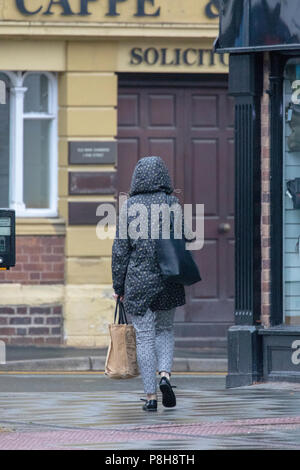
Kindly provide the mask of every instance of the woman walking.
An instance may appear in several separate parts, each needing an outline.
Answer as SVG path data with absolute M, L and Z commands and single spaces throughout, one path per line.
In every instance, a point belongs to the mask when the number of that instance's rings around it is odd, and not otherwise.
M 156 373 L 158 369 L 160 377 L 159 387 L 162 394 L 162 404 L 166 407 L 176 407 L 176 399 L 170 379 L 173 360 L 174 342 L 174 318 L 176 307 L 180 306 L 185 304 L 185 293 L 183 285 L 163 280 L 157 258 L 155 240 L 150 237 L 130 237 L 130 230 L 127 238 L 120 237 L 120 225 L 125 222 L 126 232 L 133 218 L 130 214 L 130 209 L 133 204 L 141 204 L 148 211 L 140 210 L 139 217 L 141 234 L 146 225 L 151 234 L 151 204 L 162 204 L 167 202 L 170 206 L 179 202 L 176 196 L 170 196 L 173 191 L 171 180 L 166 165 L 160 157 L 143 157 L 138 161 L 133 174 L 129 196 L 126 202 L 122 206 L 112 251 L 112 270 L 114 294 L 117 299 L 118 295 L 124 303 L 125 311 L 131 315 L 132 322 L 136 332 L 137 358 L 147 398 L 143 407 L 144 411 L 157 411 L 157 390 Z

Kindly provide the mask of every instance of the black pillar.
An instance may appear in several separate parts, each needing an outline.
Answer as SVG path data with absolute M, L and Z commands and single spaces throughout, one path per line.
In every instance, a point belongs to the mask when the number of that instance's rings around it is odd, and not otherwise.
M 260 227 L 261 205 L 261 131 L 260 106 L 263 78 L 263 63 L 261 54 L 231 54 L 230 59 L 229 92 L 235 99 L 235 325 L 228 330 L 228 374 L 226 380 L 226 387 L 236 387 L 250 384 L 261 379 L 262 373 L 262 355 L 261 338 L 258 333 L 261 311 L 261 242 Z
M 270 250 L 271 264 L 271 305 L 270 320 L 271 326 L 280 325 L 283 320 L 283 244 L 283 141 L 283 80 L 284 68 L 288 57 L 272 52 L 270 55 L 270 87 L 268 91 L 270 98 L 270 133 L 271 173 L 272 177 L 270 182 L 271 222 L 270 236 L 271 240 Z

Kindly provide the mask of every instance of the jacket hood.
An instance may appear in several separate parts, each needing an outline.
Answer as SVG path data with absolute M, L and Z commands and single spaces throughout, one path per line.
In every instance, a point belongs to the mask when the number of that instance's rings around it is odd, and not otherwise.
M 129 195 L 132 196 L 136 194 L 162 191 L 168 194 L 172 193 L 174 189 L 171 180 L 167 167 L 161 157 L 153 156 L 145 157 L 139 160 L 136 165 L 134 171 L 132 178 L 130 191 Z

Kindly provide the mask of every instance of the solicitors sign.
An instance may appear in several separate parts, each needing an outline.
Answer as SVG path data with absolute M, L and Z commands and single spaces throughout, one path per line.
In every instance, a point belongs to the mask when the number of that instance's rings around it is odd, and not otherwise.
M 229 59 L 228 54 L 216 54 L 212 49 L 212 41 L 203 41 L 199 48 L 199 40 L 180 41 L 180 40 L 173 41 L 154 38 L 151 45 L 145 39 L 138 42 L 135 40 L 124 40 L 120 42 L 118 50 L 117 68 L 119 72 L 135 72 L 179 73 L 214 73 L 228 74 L 228 63 Z
M 213 67 L 218 64 L 227 67 L 228 65 L 227 56 L 223 54 L 215 54 L 212 49 L 207 49 L 191 47 L 184 48 L 180 47 L 171 48 L 167 47 L 134 47 L 130 49 L 130 65 L 137 66 L 144 65 L 155 66 L 157 65 L 165 67 L 172 66 L 177 66 L 200 67 L 204 66 Z

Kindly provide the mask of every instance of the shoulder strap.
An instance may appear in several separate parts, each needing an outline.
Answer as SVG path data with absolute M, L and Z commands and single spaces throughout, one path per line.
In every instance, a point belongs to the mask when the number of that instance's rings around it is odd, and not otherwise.
M 171 234 L 173 229 L 174 231 L 174 215 L 173 210 L 170 214 L 170 224 Z M 170 198 L 168 194 L 166 192 L 166 198 L 167 204 L 168 204 L 170 208 L 171 207 Z
M 116 323 L 117 315 L 119 312 L 118 324 L 128 324 L 128 323 L 123 302 L 122 303 L 119 296 L 117 299 L 114 315 L 114 323 Z

